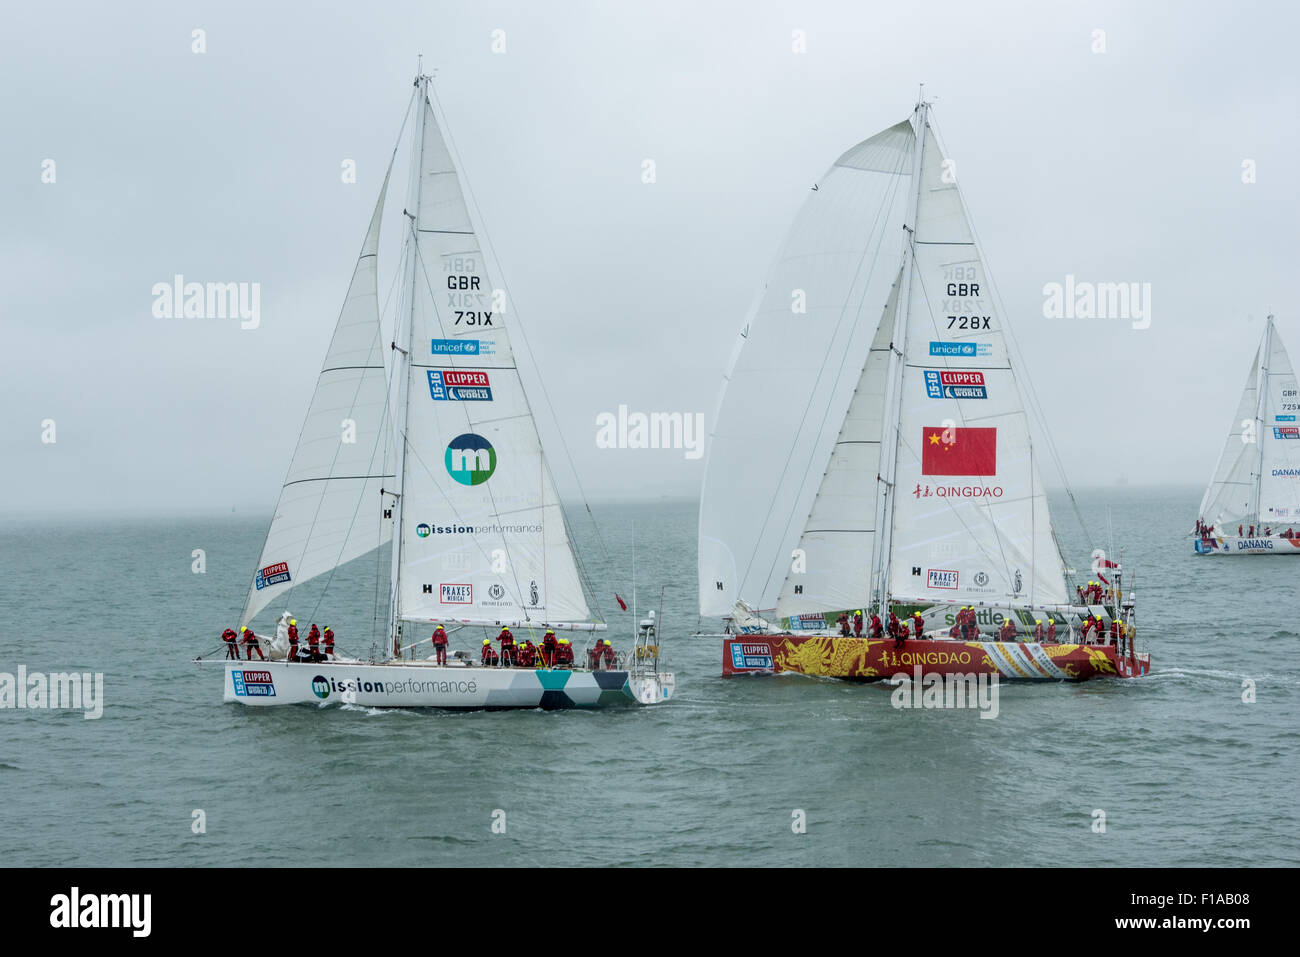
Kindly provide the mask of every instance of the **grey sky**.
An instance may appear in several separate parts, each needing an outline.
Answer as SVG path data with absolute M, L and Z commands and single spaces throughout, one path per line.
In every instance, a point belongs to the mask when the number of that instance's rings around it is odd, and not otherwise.
M 908 115 L 920 80 L 936 101 L 935 116 L 1072 484 L 1202 484 L 1209 479 L 1269 309 L 1291 349 L 1300 351 L 1300 312 L 1287 292 L 1295 270 L 1299 88 L 1293 45 L 1299 19 L 1292 5 L 1191 4 L 425 3 L 403 4 L 11 5 L 0 40 L 0 270 L 3 277 L 0 502 L 5 510 L 273 507 L 410 90 L 417 51 L 437 70 L 437 90 L 485 225 L 589 496 L 694 496 L 704 464 L 677 451 L 597 450 L 595 416 L 617 410 L 704 412 L 707 430 L 733 338 L 806 191 L 844 149 Z M 261 283 L 261 328 L 245 332 L 234 320 L 153 318 L 151 286 L 178 273 L 194 280 Z M 1152 283 L 1152 323 L 1043 319 L 1043 284 L 1076 279 Z M 340 162 L 357 160 L 358 183 L 340 183 Z M 206 29 L 207 53 L 191 53 L 192 29 Z M 41 444 L 41 421 L 56 420 L 57 443 Z M 397 263 L 380 258 L 381 300 Z M 40 182 L 44 159 L 56 160 L 57 182 Z M 806 31 L 807 53 L 792 53 L 792 30 Z M 640 181 L 644 159 L 655 160 L 657 183 Z M 1245 159 L 1256 161 L 1257 183 L 1242 184 Z M 492 53 L 492 30 L 505 31 L 506 53 Z M 1106 53 L 1092 53 L 1095 29 L 1105 30 Z

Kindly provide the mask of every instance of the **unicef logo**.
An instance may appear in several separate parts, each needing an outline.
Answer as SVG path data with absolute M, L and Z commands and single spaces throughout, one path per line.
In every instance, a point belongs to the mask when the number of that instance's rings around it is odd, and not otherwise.
M 319 699 L 327 699 L 330 693 L 330 687 L 328 679 L 324 676 L 318 675 L 313 677 L 311 684 L 311 690 Z
M 448 444 L 445 454 L 445 466 L 448 473 L 455 481 L 463 485 L 473 486 L 482 484 L 489 480 L 494 473 L 497 463 L 497 458 L 494 448 L 486 438 L 473 433 L 465 433 L 456 437 Z
M 425 538 L 431 534 L 431 527 L 426 523 L 421 523 L 417 525 L 415 530 L 418 537 Z

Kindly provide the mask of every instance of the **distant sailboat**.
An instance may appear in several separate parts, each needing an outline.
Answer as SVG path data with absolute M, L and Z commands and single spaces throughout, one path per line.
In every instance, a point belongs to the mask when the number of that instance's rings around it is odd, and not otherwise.
M 672 696 L 674 675 L 659 668 L 658 622 L 641 623 L 629 652 L 618 657 L 602 638 L 592 661 L 579 652 L 565 668 L 570 635 L 605 631 L 606 624 L 592 619 L 572 542 L 454 164 L 430 103 L 428 76 L 418 76 L 412 98 L 415 120 L 411 184 L 404 219 L 403 305 L 391 349 L 395 390 L 385 372 L 376 279 L 380 224 L 392 162 L 385 178 L 241 616 L 241 626 L 306 582 L 391 542 L 392 560 L 386 634 L 366 659 L 287 660 L 289 612 L 281 616 L 276 636 L 258 636 L 269 661 L 222 661 L 225 699 L 251 705 L 346 702 L 368 707 L 531 708 L 593 707 L 624 702 L 657 703 Z M 555 660 L 510 667 L 484 666 L 477 643 L 437 666 L 428 643 L 435 623 L 466 631 L 491 646 L 505 627 L 542 648 L 546 630 L 557 632 Z
M 1268 316 L 1261 342 L 1253 362 L 1226 443 L 1197 514 L 1194 548 L 1197 555 L 1300 555 L 1300 397 L 1295 373 L 1272 316 Z
M 701 614 L 729 619 L 723 642 L 723 675 L 782 671 L 867 680 L 903 673 L 977 673 L 1046 680 L 1146 674 L 1150 656 L 1136 653 L 1132 600 L 1122 591 L 1119 564 L 1095 552 L 1094 567 L 1106 587 L 1069 589 L 1029 431 L 1028 417 L 975 238 L 956 185 L 954 166 L 940 152 L 924 101 L 910 118 L 843 153 L 804 204 L 734 351 L 710 442 L 700 511 L 699 564 Z M 856 616 L 869 622 L 873 611 L 913 622 L 906 639 L 841 636 Z M 774 611 L 756 612 L 779 583 Z

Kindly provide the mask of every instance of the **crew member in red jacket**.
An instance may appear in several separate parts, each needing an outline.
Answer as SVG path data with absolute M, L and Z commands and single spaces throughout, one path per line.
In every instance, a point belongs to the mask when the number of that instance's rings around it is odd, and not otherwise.
M 598 669 L 601 656 L 601 647 L 604 639 L 597 639 L 595 645 L 588 649 L 588 658 L 587 667 L 592 670 Z
M 447 634 L 443 626 L 439 624 L 432 634 L 432 643 L 435 650 L 436 660 L 436 664 L 445 666 L 447 662 L 446 655 L 448 640 Z
M 332 629 L 326 625 L 322 633 L 325 660 L 332 659 L 334 654 L 335 635 Z
M 553 667 L 556 662 L 556 654 L 558 647 L 558 641 L 554 631 L 549 628 L 544 635 L 541 653 L 542 660 L 547 668 Z
M 861 636 L 863 625 L 863 619 L 862 610 L 857 610 L 853 616 L 853 627 L 854 637 L 860 638 Z
M 878 614 L 873 613 L 870 626 L 870 637 L 878 639 L 883 636 L 883 625 Z
M 1047 641 L 1056 641 L 1056 628 L 1054 618 L 1049 618 L 1047 632 Z
M 296 619 L 291 619 L 288 630 L 289 646 L 287 657 L 288 661 L 295 662 L 299 660 L 299 636 L 296 624 Z
M 311 626 L 308 637 L 309 653 L 308 661 L 315 662 L 322 660 L 319 653 L 320 632 L 317 626 L 314 622 Z
M 912 624 L 914 632 L 914 637 L 921 638 L 924 632 L 924 620 L 919 610 L 913 613 Z
M 556 654 L 556 664 L 560 667 L 572 667 L 574 660 L 572 646 L 569 639 L 559 639 L 557 643 Z
M 1120 624 L 1118 619 L 1112 619 L 1110 630 L 1110 644 L 1114 645 L 1118 645 L 1118 641 L 1120 633 Z
M 537 648 L 527 637 L 520 645 L 518 649 L 518 660 L 521 667 L 533 668 L 536 664 L 537 656 Z
M 225 644 L 227 653 L 227 659 L 232 658 L 239 661 L 238 643 L 238 634 L 232 629 L 228 628 L 223 632 L 222 639 Z
M 259 639 L 251 629 L 243 627 L 243 639 L 246 649 L 246 658 L 251 661 L 253 651 L 256 650 L 259 658 L 264 661 L 265 659 L 260 647 Z
M 499 659 L 496 651 L 492 646 L 491 638 L 484 638 L 481 656 L 481 663 L 485 666 L 497 666 Z
M 1014 641 L 1016 638 L 1016 627 L 1012 619 L 1006 617 L 1000 631 L 1000 640 L 1005 641 Z
M 1045 639 L 1045 630 L 1041 619 L 1037 619 L 1035 622 L 1034 637 L 1036 641 L 1041 642 Z
M 605 639 L 601 651 L 602 659 L 606 670 L 613 670 L 616 664 L 616 657 L 610 641 Z
M 498 638 L 501 645 L 501 665 L 504 667 L 512 666 L 516 661 L 514 636 L 507 626 L 503 626 Z

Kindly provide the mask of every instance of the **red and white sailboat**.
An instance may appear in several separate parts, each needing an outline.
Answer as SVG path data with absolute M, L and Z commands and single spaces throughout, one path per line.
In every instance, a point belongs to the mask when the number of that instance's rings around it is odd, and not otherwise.
M 701 503 L 699 546 L 700 614 L 728 619 L 721 645 L 723 675 L 789 671 L 861 680 L 922 673 L 1000 674 L 1001 678 L 1055 680 L 1141 676 L 1150 670 L 1150 656 L 1137 652 L 1132 599 L 1122 588 L 1122 568 L 1096 549 L 1093 568 L 1107 580 L 1103 600 L 1089 604 L 1071 583 L 1053 528 L 1021 388 L 1028 385 L 1013 367 L 1005 325 L 957 185 L 954 164 L 942 155 L 924 100 L 909 118 L 843 153 L 808 197 L 744 327 L 727 373 L 710 443 Z M 907 619 L 921 612 L 921 636 L 841 635 L 837 619 L 875 612 Z M 963 636 L 955 624 L 969 615 L 979 627 Z

